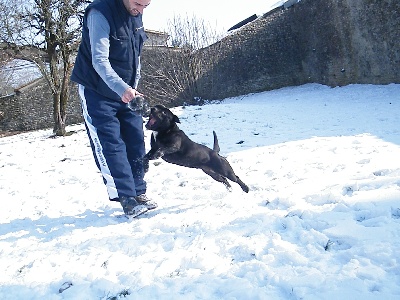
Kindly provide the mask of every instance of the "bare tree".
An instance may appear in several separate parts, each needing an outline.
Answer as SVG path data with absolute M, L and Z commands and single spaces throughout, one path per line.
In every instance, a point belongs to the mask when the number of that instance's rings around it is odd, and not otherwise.
M 19 0 L 0 0 L 0 34 L 2 49 L 14 57 L 30 61 L 36 64 L 49 86 L 53 97 L 54 134 L 62 136 L 66 134 L 66 111 L 69 95 L 69 85 L 74 59 L 74 54 L 78 47 L 81 34 L 82 19 L 85 7 L 91 0 L 32 0 L 27 2 Z
M 207 46 L 217 41 L 221 36 L 202 20 L 195 17 L 187 17 L 176 16 L 168 22 L 168 28 L 166 31 L 170 37 L 170 42 L 168 47 L 156 47 L 158 46 L 147 47 L 144 53 L 142 70 L 143 78 L 142 82 L 145 82 L 145 93 L 166 104 L 176 104 L 184 102 L 192 102 L 196 99 L 201 98 L 199 83 L 199 79 L 203 76 L 204 70 L 204 65 L 208 66 L 217 60 L 218 54 L 217 50 L 206 54 L 204 53 L 210 50 Z

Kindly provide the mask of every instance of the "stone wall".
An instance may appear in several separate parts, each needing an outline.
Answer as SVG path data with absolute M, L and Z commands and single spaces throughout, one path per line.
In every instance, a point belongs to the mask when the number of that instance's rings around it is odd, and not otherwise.
M 199 85 L 204 87 L 199 96 L 206 99 L 217 99 L 312 82 L 335 86 L 357 83 L 383 84 L 392 83 L 400 83 L 400 0 L 302 0 L 287 9 L 278 8 L 242 28 L 211 47 L 217 50 L 220 58 L 217 64 L 206 71 Z
M 25 131 L 49 128 L 53 128 L 54 124 L 53 113 L 53 99 L 49 89 L 44 79 L 40 79 L 20 89 L 14 94 L 0 99 L 0 133 L 16 131 Z M 67 125 L 81 123 L 83 120 L 81 114 L 81 109 L 79 99 L 77 93 L 76 85 L 71 85 L 71 94 L 67 109 L 67 119 L 66 121 Z
M 283 87 L 315 82 L 331 86 L 338 86 L 357 83 L 377 84 L 400 83 L 400 0 L 302 0 L 288 8 L 281 7 L 244 26 L 215 44 L 198 52 L 205 60 L 203 74 L 196 84 L 200 98 L 212 100 L 275 89 Z M 53 127 L 53 100 L 47 86 L 43 83 L 24 89 L 21 94 L 6 98 L 0 98 L 0 131 L 32 130 Z M 67 125 L 82 122 L 81 111 L 75 83 L 72 86 L 68 109 Z M 153 91 L 155 87 L 169 89 L 165 82 L 156 82 L 156 77 L 143 76 L 140 85 L 142 91 Z M 154 59 L 165 59 L 164 55 L 156 55 L 151 51 L 144 51 L 142 60 L 146 62 L 146 55 L 151 55 L 151 64 L 158 65 Z M 165 103 L 172 103 L 178 106 L 177 99 L 164 99 Z M 186 102 L 190 103 L 192 99 L 178 99 Z

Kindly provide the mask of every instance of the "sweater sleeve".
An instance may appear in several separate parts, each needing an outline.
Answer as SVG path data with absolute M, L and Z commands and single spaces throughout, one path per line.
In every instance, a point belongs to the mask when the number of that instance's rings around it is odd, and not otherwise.
M 93 9 L 88 12 L 88 25 L 93 67 L 108 87 L 122 97 L 123 94 L 129 85 L 123 81 L 113 69 L 108 58 L 109 56 L 109 49 L 110 43 L 109 39 L 110 29 L 107 19 L 98 11 Z

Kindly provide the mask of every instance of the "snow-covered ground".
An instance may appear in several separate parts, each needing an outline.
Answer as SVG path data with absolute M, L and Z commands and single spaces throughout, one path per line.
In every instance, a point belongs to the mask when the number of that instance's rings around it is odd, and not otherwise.
M 149 196 L 158 202 L 159 208 L 133 220 L 126 220 L 118 203 L 110 202 L 92 157 L 83 125 L 70 126 L 77 133 L 65 138 L 50 138 L 51 130 L 25 133 L 0 139 L 0 267 L 0 299 L 306 299 L 400 299 L 400 85 L 355 85 L 331 88 L 316 83 L 233 98 L 203 106 L 179 107 L 172 109 L 181 119 L 181 128 L 195 141 L 212 147 L 212 130 L 217 132 L 222 154 L 226 156 L 239 177 L 251 188 L 247 195 L 234 183 L 232 192 L 200 171 L 173 165 L 160 160 L 152 161 L 146 177 Z M 146 131 L 147 149 L 151 132 Z

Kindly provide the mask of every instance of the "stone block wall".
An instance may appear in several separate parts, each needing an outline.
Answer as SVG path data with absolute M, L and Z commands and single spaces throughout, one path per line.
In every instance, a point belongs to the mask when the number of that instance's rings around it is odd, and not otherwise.
M 287 9 L 282 7 L 276 9 L 228 36 L 218 43 L 210 46 L 219 53 L 219 59 L 217 63 L 206 70 L 199 86 L 203 87 L 200 97 L 207 99 L 217 99 L 312 82 L 335 86 L 357 83 L 383 84 L 400 82 L 400 0 L 302 0 Z
M 54 124 L 53 113 L 53 99 L 49 89 L 45 81 L 40 79 L 21 89 L 16 93 L 7 97 L 0 98 L 0 133 L 5 133 L 15 131 L 25 131 L 49 128 L 53 128 Z M 71 93 L 67 109 L 67 118 L 66 122 L 68 125 L 80 123 L 83 121 L 81 113 L 81 108 L 77 92 L 76 85 L 72 84 L 71 89 Z
M 400 0 L 302 0 L 288 8 L 280 7 L 237 30 L 220 41 L 198 52 L 204 60 L 202 75 L 196 84 L 200 98 L 212 100 L 269 90 L 312 82 L 333 86 L 338 86 L 357 83 L 374 84 L 400 83 Z M 48 87 L 43 83 L 25 90 L 19 95 L 0 99 L 0 131 L 10 131 L 33 130 L 53 127 L 53 101 Z M 82 123 L 80 103 L 75 84 L 72 84 L 71 95 L 68 106 L 67 124 Z M 150 96 L 156 87 L 169 89 L 165 82 L 156 82 L 156 76 L 143 76 L 139 86 Z M 150 55 L 152 64 L 158 66 L 157 59 L 166 60 L 164 55 L 156 55 L 151 51 L 144 51 L 142 60 L 146 62 L 146 55 Z M 167 103 L 180 104 L 176 102 L 193 99 L 162 99 Z M 158 63 L 163 66 L 163 60 Z

